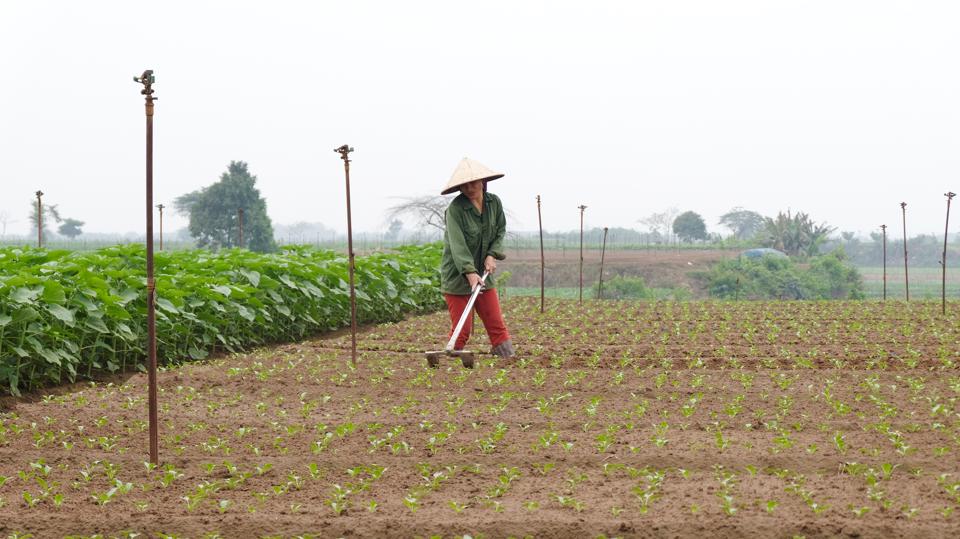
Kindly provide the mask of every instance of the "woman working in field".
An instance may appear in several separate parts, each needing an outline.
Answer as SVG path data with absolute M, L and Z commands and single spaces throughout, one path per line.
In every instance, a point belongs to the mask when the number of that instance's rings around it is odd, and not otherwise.
M 486 287 L 476 300 L 475 307 L 489 336 L 493 354 L 506 358 L 514 356 L 513 345 L 502 315 L 493 275 L 496 269 L 496 260 L 504 260 L 503 244 L 506 222 L 501 201 L 497 196 L 487 192 L 487 183 L 503 176 L 468 158 L 463 158 L 441 194 L 460 193 L 446 209 L 444 244 L 441 266 L 441 288 L 447 303 L 452 325 L 448 336 L 452 336 L 453 331 L 467 304 L 471 293 L 478 286 Z M 472 315 L 467 319 L 453 349 L 463 350 L 472 330 Z M 489 273 L 486 282 L 482 282 L 482 273 Z

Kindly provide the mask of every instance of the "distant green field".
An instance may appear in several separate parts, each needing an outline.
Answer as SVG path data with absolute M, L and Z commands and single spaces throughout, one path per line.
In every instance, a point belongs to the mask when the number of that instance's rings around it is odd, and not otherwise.
M 942 279 L 942 271 L 940 267 L 910 267 L 909 272 L 909 285 L 911 299 L 933 299 L 941 297 Z M 865 286 L 865 293 L 868 298 L 881 298 L 883 294 L 883 267 L 859 267 Z M 902 266 L 887 266 L 887 298 L 901 298 L 905 297 L 904 270 Z M 947 271 L 946 291 L 947 297 L 954 298 L 960 297 L 960 267 L 952 268 L 948 266 Z
M 579 295 L 579 287 L 547 287 L 544 291 L 544 296 L 548 298 L 567 299 L 578 299 Z M 501 295 L 508 298 L 512 296 L 518 297 L 525 296 L 539 297 L 540 293 L 540 287 L 515 287 L 509 286 L 505 288 L 501 287 Z M 657 299 L 662 299 L 669 300 L 674 299 L 674 290 L 667 288 L 649 288 L 655 295 Z M 595 291 L 590 287 L 585 285 L 583 291 L 583 299 L 596 299 Z
M 936 299 L 941 297 L 941 269 L 929 267 L 909 268 L 910 278 L 910 299 Z M 883 267 L 860 267 L 858 268 L 863 278 L 866 298 L 878 299 L 883 297 Z M 904 298 L 904 275 L 902 267 L 887 267 L 887 297 L 893 299 Z M 955 269 L 947 267 L 947 298 L 960 298 L 960 265 Z M 570 299 L 578 299 L 579 291 L 578 287 L 547 287 L 544 295 L 549 298 Z M 515 296 L 540 296 L 540 287 L 516 287 L 508 286 L 504 292 L 506 297 Z M 653 289 L 659 299 L 673 299 L 673 291 L 669 289 Z M 585 284 L 583 294 L 584 299 L 594 299 L 594 290 Z

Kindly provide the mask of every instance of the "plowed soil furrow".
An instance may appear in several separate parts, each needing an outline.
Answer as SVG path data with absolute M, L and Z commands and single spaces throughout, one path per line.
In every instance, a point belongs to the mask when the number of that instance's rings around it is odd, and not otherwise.
M 171 369 L 160 374 L 160 467 L 147 467 L 146 378 L 138 374 L 98 383 L 82 383 L 0 403 L 0 535 L 42 537 L 89 536 L 264 537 L 447 537 L 469 535 L 476 537 L 960 537 L 960 324 L 956 315 L 939 316 L 940 303 L 686 303 L 550 302 L 548 312 L 540 315 L 537 301 L 511 298 L 503 302 L 519 355 L 511 361 L 492 358 L 480 323 L 469 347 L 481 354 L 478 368 L 464 371 L 454 359 L 434 370 L 426 367 L 422 351 L 443 347 L 447 322 L 445 312 L 412 318 L 400 323 L 364 328 L 359 339 L 360 358 L 355 369 L 349 362 L 350 335 L 343 332 Z

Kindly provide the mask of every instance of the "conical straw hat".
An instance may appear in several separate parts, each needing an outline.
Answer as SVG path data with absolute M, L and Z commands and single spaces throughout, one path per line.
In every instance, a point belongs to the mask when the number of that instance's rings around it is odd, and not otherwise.
M 441 192 L 442 195 L 450 194 L 458 190 L 459 186 L 477 180 L 482 180 L 491 181 L 503 177 L 505 174 L 494 172 L 482 164 L 474 160 L 464 157 L 458 165 L 447 184 Z

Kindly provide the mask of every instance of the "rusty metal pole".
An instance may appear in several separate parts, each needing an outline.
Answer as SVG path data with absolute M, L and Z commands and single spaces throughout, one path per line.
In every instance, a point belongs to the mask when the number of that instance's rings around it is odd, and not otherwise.
M 165 206 L 163 204 L 159 204 L 155 207 L 157 207 L 159 211 L 159 250 L 163 252 L 163 210 Z
M 149 412 L 149 443 L 150 461 L 155 465 L 159 463 L 158 450 L 157 366 L 156 343 L 155 294 L 153 236 L 153 128 L 154 102 L 152 84 L 156 81 L 152 70 L 145 70 L 140 77 L 134 77 L 134 81 L 144 86 L 140 93 L 145 96 L 146 130 L 146 266 L 147 278 L 146 285 L 147 299 L 148 400 Z
M 603 274 L 605 255 L 605 249 L 607 238 L 608 231 L 608 227 L 604 227 L 603 232 L 603 238 L 601 254 L 601 259 L 599 280 L 598 287 L 598 299 L 602 299 L 602 294 Z
M 42 203 L 41 198 L 44 193 L 40 190 L 35 192 L 37 199 L 37 220 L 38 248 L 42 248 Z
M 580 210 L 580 247 L 579 270 L 579 302 L 582 306 L 583 278 L 583 228 L 584 212 L 587 206 L 583 205 L 577 206 Z
M 540 312 L 544 313 L 545 293 L 545 266 L 544 247 L 542 221 L 541 208 L 541 199 L 540 195 L 537 195 L 538 222 L 540 237 L 540 282 L 541 286 L 540 303 Z
M 352 224 L 350 190 L 350 179 L 349 175 L 350 161 L 348 154 L 355 150 L 345 144 L 333 151 L 340 153 L 344 162 L 346 186 L 347 228 L 349 281 L 350 291 L 351 313 L 351 335 L 352 339 L 351 352 L 352 365 L 356 368 L 356 343 L 357 325 L 356 306 L 355 283 L 355 255 L 353 250 L 352 237 Z
M 243 208 L 238 208 L 238 224 L 239 228 L 238 237 L 238 248 L 243 248 L 243 228 L 244 212 Z
M 942 260 L 942 314 L 946 315 L 946 275 L 947 253 L 947 244 L 949 232 L 949 216 L 951 200 L 957 195 L 951 191 L 943 195 L 947 197 L 947 205 L 945 231 L 943 255 Z
M 905 211 L 907 204 L 906 202 L 901 202 L 901 206 L 903 214 L 903 238 L 904 244 L 903 248 L 904 252 L 905 286 L 905 295 L 906 301 L 909 301 L 909 288 L 908 265 L 907 240 L 906 228 Z
M 882 233 L 883 261 L 883 300 L 885 301 L 887 297 L 887 248 L 886 231 L 887 225 L 883 224 L 881 225 Z

